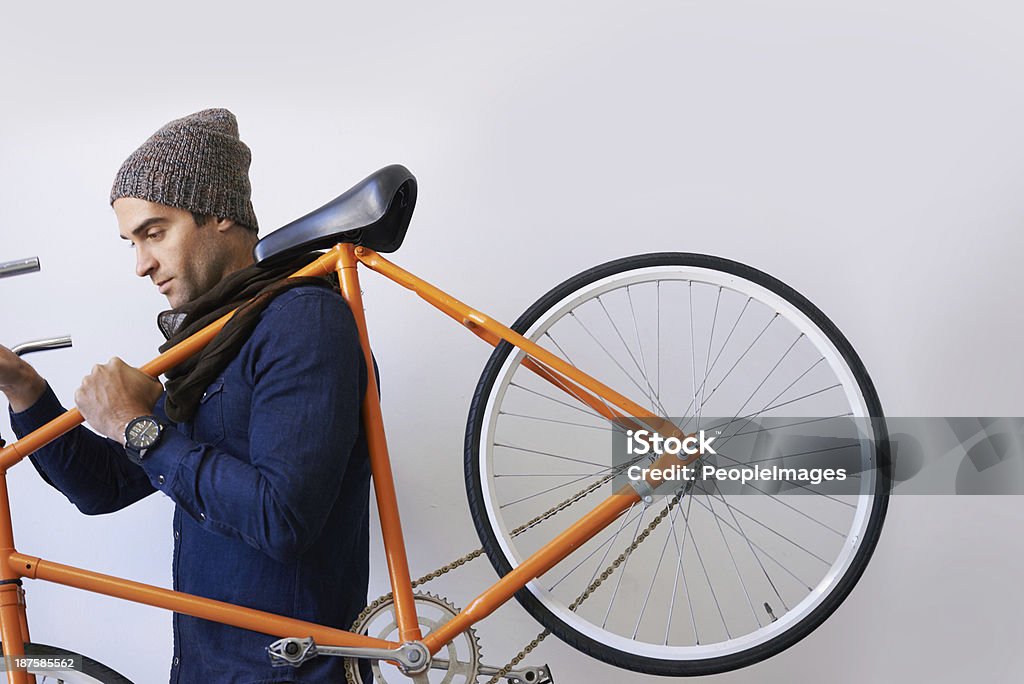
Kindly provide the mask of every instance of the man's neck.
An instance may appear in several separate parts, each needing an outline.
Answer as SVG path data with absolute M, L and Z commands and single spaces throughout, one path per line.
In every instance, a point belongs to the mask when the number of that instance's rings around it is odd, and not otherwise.
M 254 265 L 255 262 L 252 254 L 252 246 L 247 244 L 244 249 L 234 250 L 232 257 L 226 264 L 222 275 L 222 279 L 238 271 L 250 266 Z

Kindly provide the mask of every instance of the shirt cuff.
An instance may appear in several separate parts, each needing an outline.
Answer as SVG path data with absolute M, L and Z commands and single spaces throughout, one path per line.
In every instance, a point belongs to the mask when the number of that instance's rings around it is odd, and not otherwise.
M 159 443 L 155 447 L 148 451 L 142 461 L 142 467 L 154 487 L 166 493 L 172 489 L 176 475 L 183 460 L 196 446 L 194 442 L 190 440 L 177 430 L 174 425 L 164 426 Z
M 9 408 L 11 424 L 13 430 L 19 439 L 29 433 L 63 414 L 66 411 L 47 382 L 44 392 L 33 405 L 21 412 L 15 412 Z

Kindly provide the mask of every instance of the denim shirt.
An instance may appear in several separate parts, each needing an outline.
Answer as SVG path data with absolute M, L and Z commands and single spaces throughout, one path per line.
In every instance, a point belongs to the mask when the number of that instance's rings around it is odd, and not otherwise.
M 176 590 L 347 630 L 367 602 L 369 461 L 359 410 L 368 379 L 352 313 L 339 294 L 322 288 L 298 287 L 280 294 L 268 307 L 239 354 L 207 389 L 192 422 L 171 425 L 163 410 L 162 396 L 154 414 L 168 426 L 140 468 L 128 460 L 121 446 L 80 426 L 30 457 L 39 473 L 84 513 L 94 515 L 119 510 L 158 490 L 176 502 L 173 520 L 173 586 Z M 321 656 L 296 669 L 271 667 L 265 648 L 278 638 L 175 613 L 171 684 L 266 684 L 274 682 L 345 682 L 342 658 Z M 37 403 L 10 419 L 19 438 L 65 411 L 49 387 Z

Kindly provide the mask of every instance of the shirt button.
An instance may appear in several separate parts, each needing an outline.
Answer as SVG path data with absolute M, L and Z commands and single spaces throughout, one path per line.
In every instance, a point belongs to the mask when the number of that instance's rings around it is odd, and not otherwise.
M 201 520 L 205 521 L 206 519 L 205 513 L 203 513 L 201 512 L 199 516 Z
M 165 477 L 163 475 L 159 475 L 158 478 L 158 483 L 162 485 L 165 481 Z
M 176 530 L 175 530 L 173 535 L 175 540 L 181 539 L 180 538 L 180 533 Z
M 179 658 L 177 656 L 173 658 L 172 666 L 178 666 L 179 662 Z

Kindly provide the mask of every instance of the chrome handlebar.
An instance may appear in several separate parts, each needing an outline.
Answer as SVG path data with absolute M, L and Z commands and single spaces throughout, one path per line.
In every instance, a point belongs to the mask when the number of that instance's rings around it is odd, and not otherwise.
M 28 273 L 40 271 L 40 265 L 38 257 L 32 257 L 30 258 L 0 263 L 0 278 L 11 277 Z
M 14 353 L 19 356 L 40 351 L 71 347 L 72 343 L 71 336 L 65 336 L 41 339 L 23 343 L 10 348 Z M 0 279 L 40 271 L 40 264 L 38 256 L 24 259 L 0 263 Z
M 48 338 L 26 342 L 15 346 L 10 349 L 18 356 L 23 356 L 27 354 L 41 351 L 71 347 L 72 345 L 72 340 L 70 336 L 60 336 L 62 337 Z

